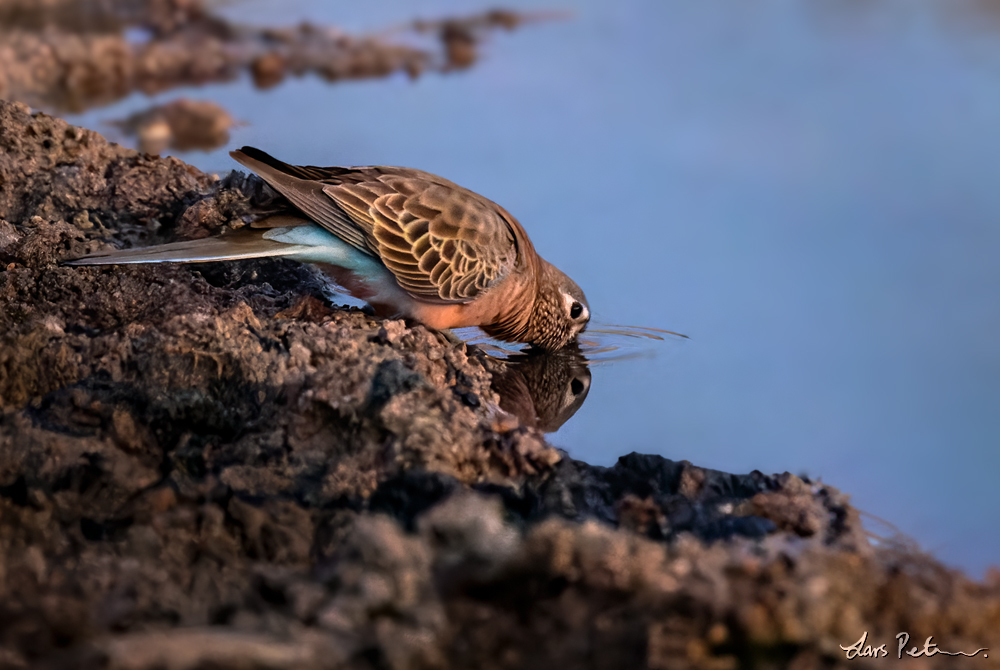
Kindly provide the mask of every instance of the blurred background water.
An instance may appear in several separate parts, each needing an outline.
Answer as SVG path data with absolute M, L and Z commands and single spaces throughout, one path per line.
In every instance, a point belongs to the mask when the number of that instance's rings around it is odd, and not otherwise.
M 291 80 L 270 91 L 257 91 L 246 80 L 210 88 L 177 90 L 155 97 L 164 102 L 183 95 L 216 100 L 248 124 L 234 131 L 232 145 L 255 144 L 292 163 L 405 165 L 440 173 L 502 204 L 524 223 L 541 253 L 577 280 L 587 292 L 596 320 L 674 329 L 692 338 L 665 342 L 645 358 L 595 366 L 589 400 L 551 440 L 576 458 L 605 465 L 635 449 L 722 470 L 806 473 L 849 492 L 856 506 L 889 521 L 944 560 L 977 575 L 1000 560 L 1000 186 L 1000 14 L 988 0 L 618 0 L 555 0 L 506 2 L 513 10 L 569 9 L 571 17 L 493 36 L 484 60 L 465 73 L 328 85 L 314 78 Z M 432 18 L 488 9 L 458 0 L 384 0 L 378 3 L 248 0 L 225 4 L 222 13 L 243 24 L 285 26 L 306 19 L 354 30 L 376 30 L 414 17 Z M 150 100 L 136 94 L 113 106 L 70 117 L 73 122 L 106 131 L 102 122 L 148 106 Z M 224 173 L 235 166 L 223 150 L 182 157 L 205 170 Z

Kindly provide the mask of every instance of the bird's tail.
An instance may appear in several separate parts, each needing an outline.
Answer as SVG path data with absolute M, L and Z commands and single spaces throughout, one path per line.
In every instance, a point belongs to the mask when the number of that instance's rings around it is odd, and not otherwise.
M 234 260 L 293 255 L 308 251 L 311 247 L 307 245 L 286 243 L 265 238 L 265 230 L 243 230 L 238 232 L 217 237 L 189 240 L 142 248 L 96 252 L 64 263 L 69 266 L 156 263 L 168 262 L 187 263 Z

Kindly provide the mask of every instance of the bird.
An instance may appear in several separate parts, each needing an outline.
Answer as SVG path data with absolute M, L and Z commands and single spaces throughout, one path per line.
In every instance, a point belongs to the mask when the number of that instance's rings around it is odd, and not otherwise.
M 590 308 L 582 289 L 569 277 L 538 254 L 523 226 L 499 204 L 443 178 L 417 169 L 386 166 L 327 167 L 290 165 L 248 145 L 229 154 L 289 201 L 296 213 L 266 218 L 234 233 L 143 248 L 98 252 L 67 262 L 71 265 L 100 265 L 171 262 L 190 263 L 280 256 L 315 265 L 349 294 L 368 303 L 378 317 L 408 318 L 440 331 L 475 325 L 497 340 L 526 344 L 544 351 L 555 351 L 567 345 L 585 329 L 590 319 Z

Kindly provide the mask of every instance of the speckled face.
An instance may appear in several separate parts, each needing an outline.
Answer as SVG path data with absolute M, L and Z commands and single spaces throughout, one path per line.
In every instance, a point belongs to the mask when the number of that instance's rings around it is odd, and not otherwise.
M 580 334 L 586 327 L 590 319 L 590 310 L 584 293 L 575 282 L 551 264 L 545 263 L 538 292 L 529 322 L 527 341 L 541 348 L 550 351 L 561 348 Z
M 586 359 L 575 344 L 571 342 L 556 352 L 539 352 L 524 359 L 515 368 L 523 377 L 533 402 L 540 429 L 544 432 L 554 432 L 575 414 L 585 401 L 591 385 L 591 375 Z

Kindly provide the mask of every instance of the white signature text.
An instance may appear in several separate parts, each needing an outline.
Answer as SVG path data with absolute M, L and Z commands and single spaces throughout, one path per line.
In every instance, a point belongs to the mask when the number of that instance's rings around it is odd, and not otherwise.
M 933 636 L 927 637 L 922 647 L 913 646 L 910 650 L 905 649 L 911 636 L 905 632 L 901 632 L 896 635 L 897 645 L 897 658 L 902 659 L 904 653 L 908 656 L 915 658 L 923 656 L 929 657 L 939 654 L 943 654 L 951 656 L 961 656 L 974 657 L 982 652 L 984 658 L 988 658 L 988 648 L 980 648 L 973 652 L 957 651 L 947 651 L 938 647 L 933 641 Z M 841 649 L 846 652 L 846 659 L 863 658 L 876 658 L 889 656 L 886 643 L 878 645 L 867 644 L 868 633 L 866 630 L 858 641 L 849 646 L 840 645 Z

